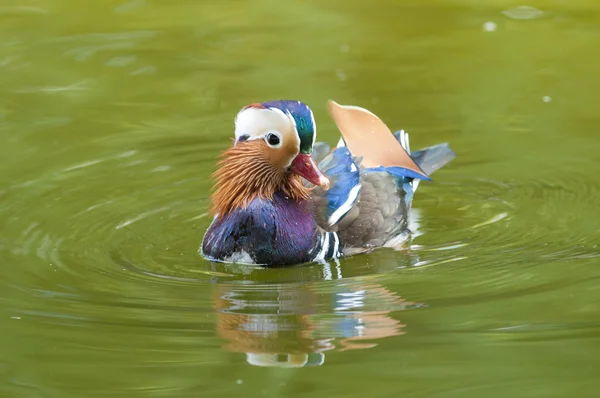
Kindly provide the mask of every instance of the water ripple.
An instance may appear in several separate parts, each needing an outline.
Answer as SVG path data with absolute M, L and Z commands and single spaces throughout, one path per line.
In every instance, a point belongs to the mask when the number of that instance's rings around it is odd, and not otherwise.
M 555 282 L 542 279 L 534 265 L 542 261 L 598 258 L 600 251 L 593 237 L 575 229 L 568 237 L 552 229 L 553 224 L 574 222 L 570 216 L 556 211 L 563 206 L 593 206 L 589 197 L 599 191 L 597 185 L 575 179 L 535 180 L 527 184 L 483 179 L 473 181 L 450 175 L 435 184 L 423 185 L 417 193 L 411 224 L 414 234 L 402 250 L 384 249 L 326 264 L 275 269 L 208 263 L 196 252 L 210 220 L 206 212 L 209 180 L 195 169 L 212 161 L 217 143 L 185 136 L 169 140 L 152 138 L 135 148 L 70 162 L 54 170 L 44 170 L 26 182 L 14 184 L 4 192 L 8 199 L 0 210 L 7 220 L 5 227 L 15 239 L 1 245 L 7 264 L 18 258 L 27 258 L 32 266 L 19 272 L 29 274 L 30 287 L 19 286 L 19 280 L 5 268 L 2 275 L 5 286 L 25 294 L 37 304 L 11 310 L 12 320 L 48 326 L 138 328 L 168 334 L 213 327 L 227 349 L 245 355 L 247 363 L 259 366 L 322 366 L 329 352 L 376 348 L 385 338 L 407 336 L 424 327 L 411 322 L 411 311 L 459 307 L 476 303 L 499 302 L 582 285 L 585 281 L 575 275 Z M 424 277 L 441 284 L 461 287 L 437 296 L 423 288 L 408 291 L 407 299 L 385 285 L 401 280 L 409 287 Z M 533 224 L 531 212 L 521 207 L 526 202 L 539 201 Z M 192 318 L 199 312 L 207 316 L 206 308 L 214 308 L 216 320 Z M 45 310 L 40 302 L 60 302 L 60 309 Z M 57 272 L 66 283 L 53 284 Z M 481 328 L 455 329 L 470 333 Z M 22 206 L 29 202 L 38 203 L 38 207 Z M 199 291 L 205 291 L 202 301 L 197 299 Z M 571 245 L 555 244 L 567 239 Z

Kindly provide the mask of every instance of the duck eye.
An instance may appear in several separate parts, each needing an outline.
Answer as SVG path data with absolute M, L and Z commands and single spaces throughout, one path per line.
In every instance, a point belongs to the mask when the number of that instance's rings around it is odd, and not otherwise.
M 273 133 L 269 133 L 266 137 L 267 143 L 271 146 L 276 146 L 280 144 L 281 140 L 279 136 Z

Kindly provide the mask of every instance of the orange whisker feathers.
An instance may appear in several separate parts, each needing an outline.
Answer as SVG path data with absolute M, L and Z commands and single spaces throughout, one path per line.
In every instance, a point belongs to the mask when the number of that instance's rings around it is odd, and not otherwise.
M 222 215 L 238 208 L 245 208 L 253 199 L 260 198 L 266 200 L 271 200 L 276 191 L 281 191 L 292 200 L 305 200 L 309 198 L 311 189 L 304 186 L 301 177 L 294 174 L 287 170 L 278 168 L 270 163 L 267 154 L 268 148 L 265 142 L 261 140 L 240 143 L 226 150 L 219 156 L 218 169 L 213 173 L 212 177 L 215 182 L 214 191 L 211 197 L 211 205 L 210 210 L 213 215 L 217 214 Z

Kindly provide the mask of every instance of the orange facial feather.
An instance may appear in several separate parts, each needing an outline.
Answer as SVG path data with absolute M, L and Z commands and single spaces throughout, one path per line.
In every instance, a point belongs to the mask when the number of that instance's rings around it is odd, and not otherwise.
M 237 208 L 244 208 L 253 200 L 257 198 L 270 200 L 279 189 L 287 196 L 294 200 L 305 200 L 309 198 L 311 190 L 303 185 L 302 178 L 288 170 L 273 164 L 271 150 L 263 140 L 242 142 L 222 152 L 217 171 L 211 176 L 215 181 L 215 190 L 211 197 L 211 213 L 222 215 Z

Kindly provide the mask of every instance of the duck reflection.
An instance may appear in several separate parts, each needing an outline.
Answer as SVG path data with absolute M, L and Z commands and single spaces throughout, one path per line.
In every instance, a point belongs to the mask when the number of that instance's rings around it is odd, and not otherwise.
M 228 350 L 245 354 L 248 362 L 256 366 L 287 367 L 320 366 L 325 362 L 325 352 L 332 350 L 342 351 L 371 348 L 377 346 L 377 340 L 404 334 L 404 324 L 397 320 L 398 311 L 423 305 L 407 301 L 377 282 L 378 275 L 384 275 L 395 270 L 420 264 L 418 252 L 411 249 L 410 239 L 400 251 L 392 251 L 386 256 L 374 256 L 363 262 L 335 262 L 318 265 L 273 269 L 256 268 L 212 263 L 214 290 L 214 304 L 217 315 L 216 327 Z M 421 234 L 419 209 L 414 208 L 409 224 L 412 239 Z
M 326 351 L 335 350 L 367 349 L 376 346 L 375 340 L 404 334 L 404 325 L 389 313 L 418 305 L 406 301 L 379 284 L 352 279 L 342 279 L 341 271 L 338 279 L 329 281 L 264 283 L 241 281 L 234 283 L 216 284 L 214 294 L 215 308 L 217 312 L 217 332 L 225 341 L 226 349 L 246 354 L 248 363 L 258 366 L 295 367 L 318 366 L 324 363 Z

